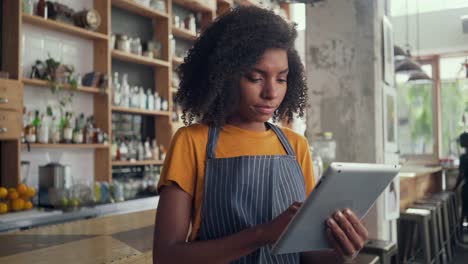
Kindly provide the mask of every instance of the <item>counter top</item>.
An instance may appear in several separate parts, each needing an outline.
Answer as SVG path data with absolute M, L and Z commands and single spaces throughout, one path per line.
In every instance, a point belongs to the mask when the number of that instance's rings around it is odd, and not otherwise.
M 69 212 L 64 212 L 60 210 L 46 211 L 40 211 L 36 209 L 30 211 L 6 214 L 0 216 L 0 232 L 16 230 L 66 222 L 71 221 L 108 215 L 122 214 L 146 210 L 156 209 L 159 200 L 159 196 L 151 197 L 132 200 L 123 202 L 100 205 L 93 207 L 84 207 L 78 210 Z
M 431 174 L 442 171 L 442 167 L 440 166 L 434 166 L 414 165 L 403 165 L 400 170 L 399 177 L 402 178 L 412 178 Z
M 71 264 L 78 263 L 82 264 L 93 263 L 152 263 L 152 245 L 156 210 L 147 210 L 139 212 L 108 216 L 42 227 L 0 235 L 0 263 L 46 263 L 50 264 L 61 263 Z

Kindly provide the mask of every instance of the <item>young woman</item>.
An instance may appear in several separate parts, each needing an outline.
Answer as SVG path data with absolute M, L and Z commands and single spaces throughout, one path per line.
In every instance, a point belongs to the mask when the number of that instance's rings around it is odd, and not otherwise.
M 460 135 L 459 139 L 459 143 L 462 148 L 465 149 L 465 153 L 460 156 L 459 175 L 455 186 L 454 191 L 456 191 L 461 183 L 464 182 L 462 192 L 462 213 L 460 225 L 461 223 L 461 226 L 466 219 L 468 221 L 468 178 L 468 133 L 466 131 Z M 468 241 L 460 241 L 467 243 Z
M 315 185 L 312 162 L 307 140 L 291 130 L 270 124 L 267 120 L 284 118 L 291 119 L 295 113 L 303 117 L 307 91 L 302 63 L 293 45 L 297 34 L 294 27 L 272 12 L 258 8 L 250 7 L 236 9 L 220 17 L 204 31 L 189 53 L 179 70 L 181 81 L 176 99 L 183 109 L 183 119 L 186 125 L 175 134 L 166 158 L 159 186 L 160 195 L 155 228 L 153 258 L 155 263 L 295 263 L 313 261 L 313 257 L 297 254 L 271 255 L 271 246 L 277 239 Z M 327 220 L 327 233 L 335 251 L 322 254 L 318 263 L 329 263 L 340 260 L 339 256 L 354 256 L 362 247 L 367 238 L 367 230 L 350 210 L 339 211 Z M 320 234 L 303 234 L 312 236 Z

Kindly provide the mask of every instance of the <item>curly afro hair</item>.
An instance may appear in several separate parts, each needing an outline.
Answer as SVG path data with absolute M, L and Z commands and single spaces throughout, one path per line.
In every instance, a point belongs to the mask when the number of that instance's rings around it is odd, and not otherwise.
M 217 18 L 201 35 L 190 50 L 184 61 L 177 70 L 180 78 L 180 87 L 175 99 L 183 111 L 182 119 L 185 125 L 189 125 L 195 121 L 218 127 L 223 126 L 230 115 L 236 111 L 239 103 L 239 88 L 240 78 L 244 75 L 256 64 L 267 49 L 279 48 L 287 51 L 289 72 L 287 82 L 287 91 L 284 99 L 272 117 L 275 121 L 286 118 L 290 121 L 295 113 L 302 118 L 307 99 L 307 88 L 304 73 L 304 69 L 293 43 L 297 36 L 296 25 L 291 25 L 279 16 L 268 10 L 255 7 L 239 7 Z

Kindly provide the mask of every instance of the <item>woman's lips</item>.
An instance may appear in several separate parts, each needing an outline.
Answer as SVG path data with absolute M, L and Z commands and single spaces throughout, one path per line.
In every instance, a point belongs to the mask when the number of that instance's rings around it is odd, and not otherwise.
M 276 109 L 275 107 L 263 106 L 255 106 L 256 111 L 263 114 L 269 115 L 273 114 Z

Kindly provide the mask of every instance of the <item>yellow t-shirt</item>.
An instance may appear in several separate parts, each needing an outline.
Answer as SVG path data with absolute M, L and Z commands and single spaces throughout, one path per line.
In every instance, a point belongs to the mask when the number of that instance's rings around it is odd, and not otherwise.
M 201 223 L 201 213 L 202 199 L 204 187 L 204 175 L 206 155 L 206 147 L 208 140 L 208 134 L 209 126 L 201 124 L 194 124 L 187 127 L 180 128 L 175 134 L 172 140 L 171 145 L 166 156 L 160 179 L 158 186 L 158 190 L 165 186 L 175 183 L 183 190 L 193 197 L 192 224 L 192 232 L 190 236 L 191 241 L 196 240 Z M 270 129 L 264 132 L 257 132 L 245 130 L 231 125 L 225 125 L 221 131 L 215 151 L 216 158 L 222 158 L 251 155 L 264 155 L 287 154 L 276 134 Z M 306 138 L 287 128 L 281 128 L 286 136 L 294 151 L 299 164 L 304 175 L 306 196 L 310 193 L 315 186 L 315 182 L 312 162 L 308 143 Z

